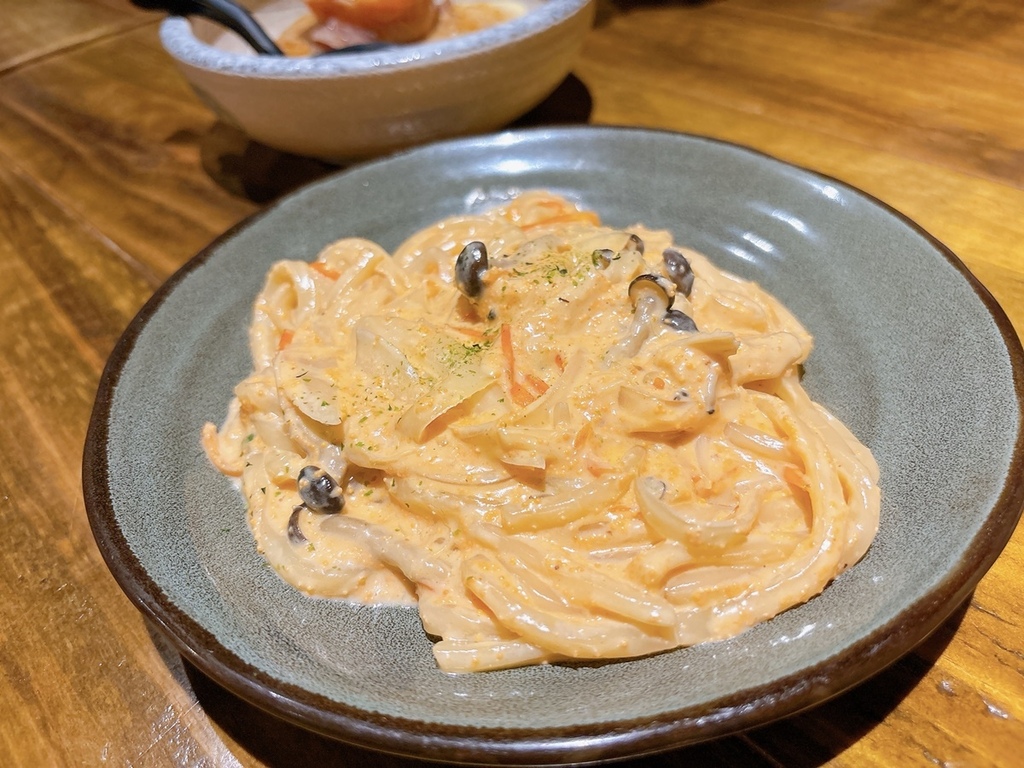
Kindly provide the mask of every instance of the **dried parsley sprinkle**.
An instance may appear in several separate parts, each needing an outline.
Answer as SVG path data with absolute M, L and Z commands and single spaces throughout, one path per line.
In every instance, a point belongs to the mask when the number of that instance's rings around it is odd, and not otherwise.
M 441 362 L 451 368 L 478 360 L 481 354 L 487 349 L 492 346 L 493 340 L 487 339 L 482 342 L 453 342 L 443 349 L 441 353 Z
M 560 264 L 552 264 L 554 265 L 549 265 L 543 276 L 548 283 L 553 283 L 556 276 L 567 276 L 569 273 L 567 268 Z

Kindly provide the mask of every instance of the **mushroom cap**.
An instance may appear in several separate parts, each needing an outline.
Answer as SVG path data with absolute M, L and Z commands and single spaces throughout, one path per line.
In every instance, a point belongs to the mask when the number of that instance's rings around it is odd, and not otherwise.
M 629 233 L 628 239 L 624 248 L 634 250 L 641 255 L 643 255 L 645 251 L 645 245 L 642 239 L 634 233 Z
M 683 331 L 696 332 L 698 329 L 695 322 L 690 316 L 679 310 L 671 309 L 665 312 L 663 323 L 676 330 Z
M 611 264 L 615 257 L 615 251 L 609 248 L 600 248 L 592 252 L 592 260 L 595 266 L 600 269 L 604 269 Z
M 668 248 L 663 251 L 662 257 L 668 276 L 681 292 L 686 296 L 690 296 L 694 280 L 694 274 L 689 261 L 684 254 L 673 248 Z
M 635 307 L 641 297 L 647 292 L 663 296 L 666 303 L 665 310 L 671 309 L 676 293 L 676 286 L 672 281 L 661 275 L 646 273 L 636 277 L 630 282 L 627 292 L 630 299 Z
M 482 277 L 488 266 L 488 256 L 485 244 L 480 241 L 470 241 L 462 250 L 457 258 L 454 271 L 455 282 L 460 291 L 469 298 L 476 298 L 482 293 L 483 287 Z
M 298 490 L 300 497 L 306 506 L 315 511 L 333 513 L 340 512 L 344 504 L 344 500 L 340 488 L 334 478 L 328 473 L 322 469 L 313 465 L 306 465 L 300 472 L 297 479 Z

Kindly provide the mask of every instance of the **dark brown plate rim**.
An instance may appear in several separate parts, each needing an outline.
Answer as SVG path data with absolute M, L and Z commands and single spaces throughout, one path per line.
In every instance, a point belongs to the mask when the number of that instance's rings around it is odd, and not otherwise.
M 752 688 L 704 704 L 638 720 L 621 720 L 576 727 L 526 728 L 465 727 L 386 716 L 352 707 L 280 680 L 242 660 L 168 599 L 135 557 L 120 529 L 110 494 L 107 446 L 113 394 L 142 330 L 181 281 L 210 258 L 220 244 L 242 229 L 255 225 L 280 201 L 233 226 L 180 268 L 154 294 L 128 326 L 109 357 L 100 382 L 86 440 L 83 463 L 83 488 L 89 522 L 101 553 L 119 585 L 135 606 L 166 636 L 189 663 L 234 694 L 276 716 L 332 738 L 366 748 L 423 759 L 477 764 L 542 765 L 594 762 L 659 752 L 732 734 L 800 712 L 836 696 L 883 670 L 922 642 L 964 602 L 1007 544 L 1024 509 L 1024 431 L 1020 418 L 1006 482 L 987 520 L 958 563 L 933 590 L 902 611 L 899 616 L 825 661 L 760 687 Z M 524 129 L 515 134 L 594 132 L 628 132 L 681 136 L 746 152 L 855 193 L 918 233 L 957 270 L 986 308 L 1004 341 L 1012 369 L 1013 385 L 1020 414 L 1024 412 L 1024 351 L 1013 326 L 996 300 L 953 252 L 909 218 L 882 201 L 846 183 L 746 147 L 711 138 L 658 130 L 611 126 L 599 128 Z M 487 141 L 480 137 L 443 143 Z

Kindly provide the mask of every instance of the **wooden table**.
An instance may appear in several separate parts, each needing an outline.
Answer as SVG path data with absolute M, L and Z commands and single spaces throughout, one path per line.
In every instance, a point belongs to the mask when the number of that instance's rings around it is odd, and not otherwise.
M 7 765 L 410 765 L 414 763 L 332 743 L 270 719 L 185 666 L 120 592 L 93 542 L 83 505 L 79 475 L 84 436 L 101 368 L 123 328 L 157 286 L 209 240 L 287 190 L 333 169 L 253 145 L 224 125 L 190 92 L 158 44 L 157 19 L 116 0 L 5 0 L 0 27 L 0 623 L 0 763 Z M 913 218 L 956 252 L 998 299 L 1020 333 L 1024 326 L 1024 6 L 1017 0 L 729 0 L 717 2 L 601 0 L 598 20 L 569 82 L 526 121 L 569 120 L 650 126 L 702 134 L 748 145 L 858 186 Z M 1024 740 L 1024 529 L 1019 531 L 965 606 L 915 652 L 857 689 L 815 710 L 739 736 L 623 765 L 1002 765 L 1020 764 Z

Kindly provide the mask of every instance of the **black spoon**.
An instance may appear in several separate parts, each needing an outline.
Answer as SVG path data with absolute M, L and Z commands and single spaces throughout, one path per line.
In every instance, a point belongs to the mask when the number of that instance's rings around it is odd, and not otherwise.
M 257 52 L 264 55 L 283 56 L 285 55 L 251 14 L 247 10 L 231 0 L 131 0 L 132 4 L 142 9 L 163 11 L 171 15 L 182 16 L 201 16 L 211 20 L 237 33 Z M 330 55 L 371 51 L 391 47 L 390 43 L 372 42 L 349 46 L 316 55 Z

